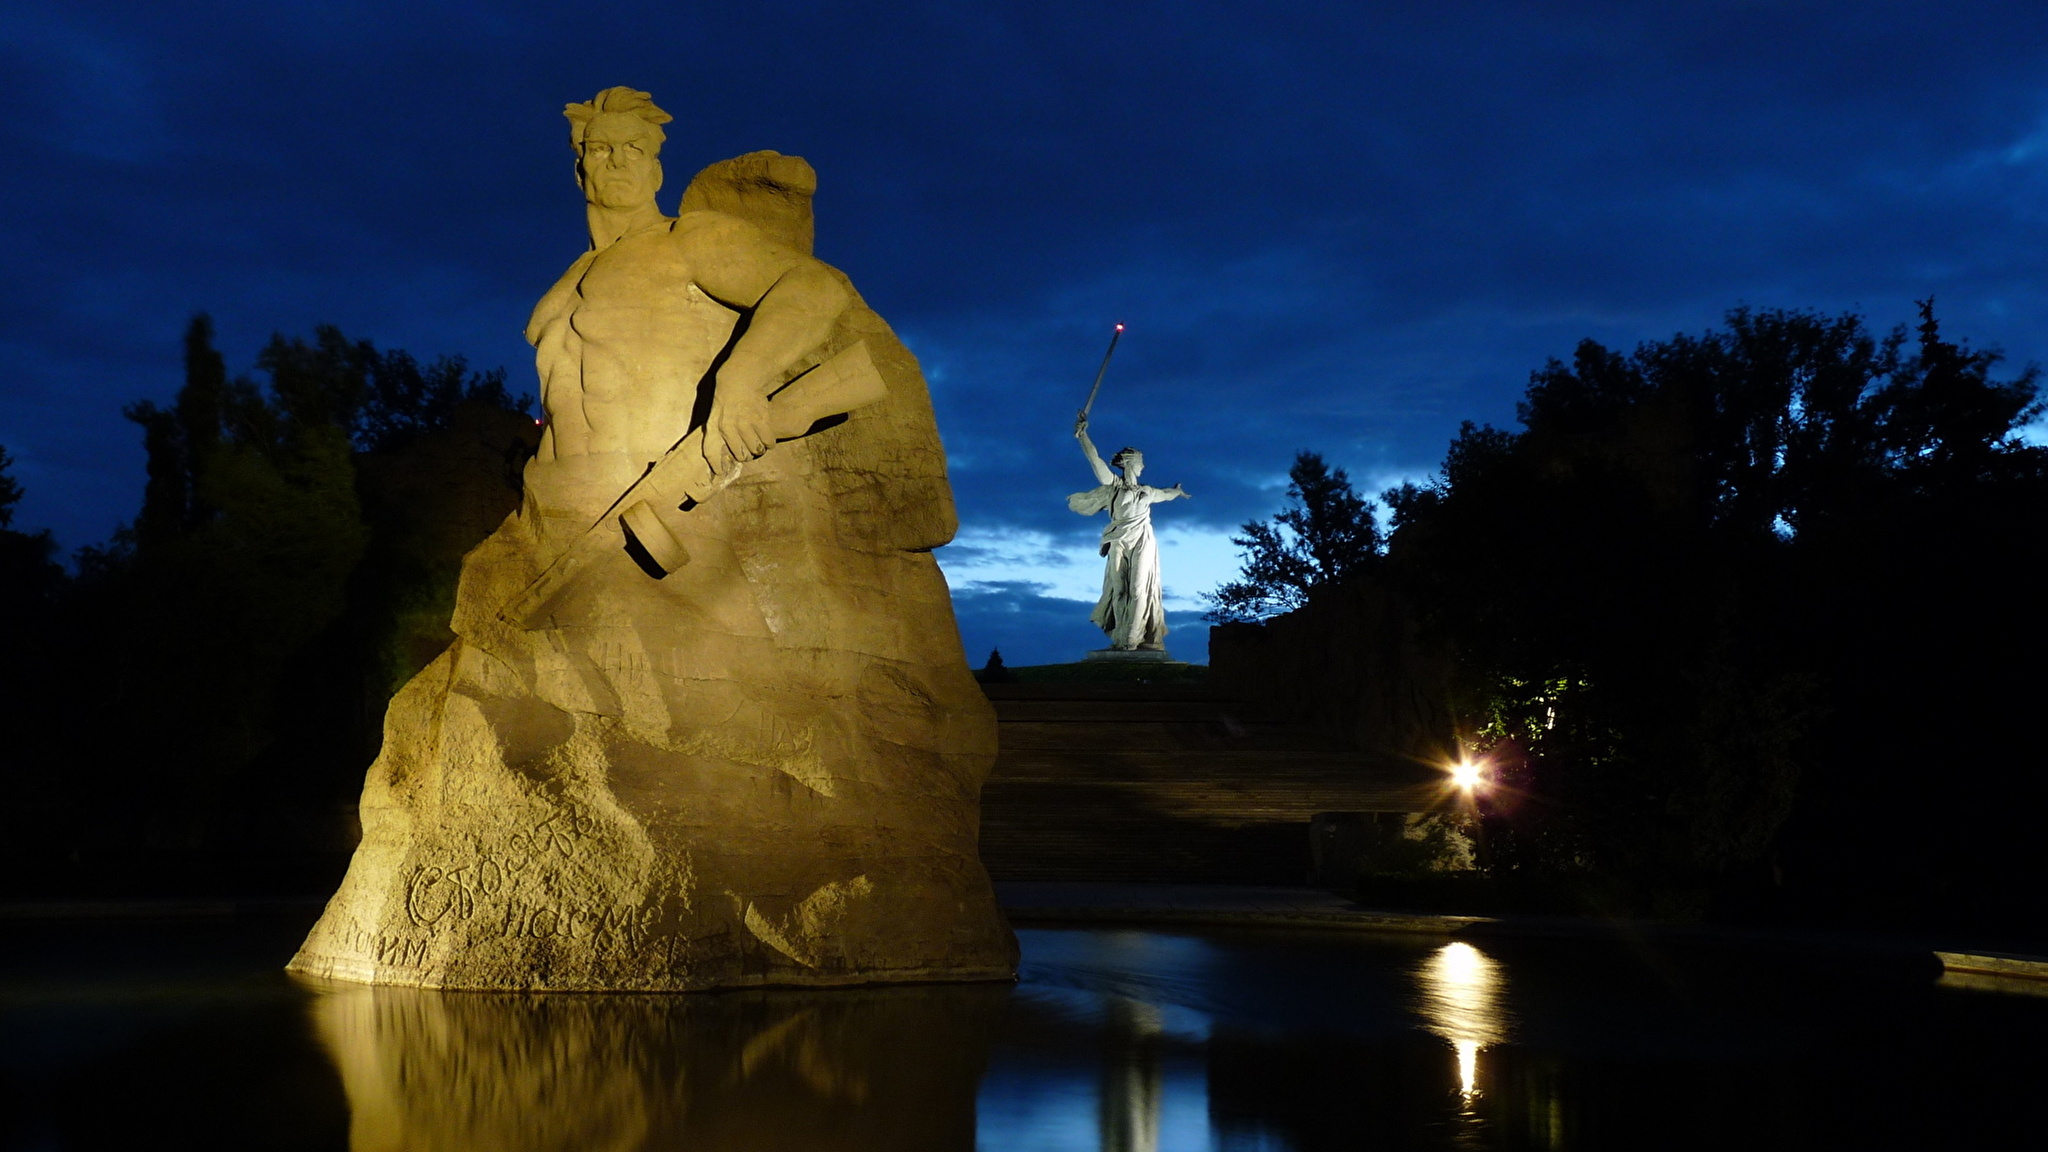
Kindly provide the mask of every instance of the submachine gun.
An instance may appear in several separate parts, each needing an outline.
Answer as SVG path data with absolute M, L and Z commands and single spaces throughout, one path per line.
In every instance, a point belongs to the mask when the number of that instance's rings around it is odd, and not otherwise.
M 688 563 L 689 554 L 668 524 L 725 487 L 736 473 L 715 473 L 702 455 L 703 427 L 688 431 L 532 582 L 497 613 L 504 622 L 527 630 L 548 626 L 547 610 L 589 564 L 631 543 L 665 576 Z M 857 342 L 787 382 L 768 397 L 768 413 L 777 443 L 798 439 L 838 423 L 837 418 L 884 399 L 888 392 L 864 342 Z

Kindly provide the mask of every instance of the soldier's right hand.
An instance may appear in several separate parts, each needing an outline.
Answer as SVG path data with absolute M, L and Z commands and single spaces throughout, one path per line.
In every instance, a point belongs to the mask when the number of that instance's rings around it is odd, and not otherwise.
M 715 394 L 711 411 L 704 430 L 703 449 L 707 463 L 715 474 L 721 474 L 736 464 L 759 457 L 775 442 L 766 399 L 740 388 L 729 393 L 722 385 Z

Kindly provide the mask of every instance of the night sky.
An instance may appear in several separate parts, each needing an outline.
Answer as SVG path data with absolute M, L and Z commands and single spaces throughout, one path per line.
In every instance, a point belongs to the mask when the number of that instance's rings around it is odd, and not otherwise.
M 1234 525 L 1277 510 L 1294 451 L 1321 450 L 1369 492 L 1433 471 L 1461 420 L 1508 424 L 1530 371 L 1587 336 L 1624 347 L 1714 325 L 1735 304 L 1861 310 L 1888 329 L 1932 293 L 1948 331 L 2023 363 L 2048 356 L 2048 5 L 1884 2 L 1247 4 L 522 4 L 416 3 L 8 3 L 0 20 L 7 165 L 0 172 L 0 435 L 28 492 L 15 527 L 52 528 L 66 549 L 101 541 L 140 505 L 143 452 L 122 405 L 176 391 L 181 330 L 195 311 L 212 313 L 231 367 L 246 370 L 269 333 L 307 334 L 317 322 L 425 357 L 455 352 L 532 390 L 531 356 L 519 333 L 534 300 L 587 244 L 561 107 L 615 83 L 649 89 L 670 112 L 665 209 L 702 164 L 762 147 L 805 156 L 819 169 L 818 255 L 843 269 L 924 361 L 960 500 L 961 540 L 943 551 L 973 663 L 998 644 L 1012 665 L 1072 659 L 1103 641 L 1084 619 L 1098 581 L 1094 522 L 1069 514 L 1062 497 L 1093 484 L 1069 433 L 1114 321 L 1130 325 L 1095 411 L 1097 443 L 1145 449 L 1150 483 L 1183 482 L 1196 499 L 1158 510 L 1176 656 L 1206 658 L 1197 596 L 1234 572 Z

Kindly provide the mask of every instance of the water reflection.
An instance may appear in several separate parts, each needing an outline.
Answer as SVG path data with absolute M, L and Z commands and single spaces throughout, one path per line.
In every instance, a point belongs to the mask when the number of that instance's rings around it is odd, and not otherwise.
M 677 1147 L 955 1152 L 974 1147 L 976 1086 L 1008 987 L 981 985 L 823 991 L 770 991 L 678 996 L 459 993 L 321 983 L 311 1006 L 319 1038 L 340 1071 L 351 1114 L 352 1152 L 608 1152 Z
M 1119 997 L 1109 1000 L 1107 1014 L 1109 1052 L 1104 1065 L 1099 1103 L 1100 1146 L 1103 1152 L 1159 1152 L 1160 1125 L 1165 1088 L 1161 1048 L 1164 1037 L 1163 1014 L 1158 1007 L 1139 1001 Z
M 1943 987 L 2025 996 L 2048 997 L 2048 982 L 2034 977 L 1948 970 L 1939 979 L 1938 984 Z
M 305 929 L 236 924 L 173 925 L 9 925 L 0 970 L 0 1147 L 89 1152 L 165 1147 L 539 1150 L 566 1149 L 975 1149 L 997 1152 L 1089 1152 L 1155 1143 L 1159 1152 L 1352 1152 L 1358 1148 L 1795 1147 L 2025 1147 L 2009 1131 L 2048 1077 L 2048 999 L 1933 988 L 1930 975 L 1792 967 L 1779 952 L 1665 952 L 1686 966 L 1646 966 L 1639 951 L 1530 942 L 1483 957 L 1418 938 L 1264 932 L 1172 936 L 1043 929 L 1022 931 L 1026 976 L 1019 986 L 660 998 L 498 997 L 345 987 L 307 997 L 273 971 Z M 1470 1098 L 1454 1057 L 1460 1039 L 1472 1046 Z
M 1418 970 L 1419 1004 L 1428 1029 L 1453 1046 L 1462 1094 L 1469 1099 L 1478 1095 L 1478 1054 L 1483 1048 L 1506 1040 L 1507 1020 L 1501 1004 L 1504 981 L 1499 963 L 1472 945 L 1459 940 L 1442 946 L 1425 961 Z

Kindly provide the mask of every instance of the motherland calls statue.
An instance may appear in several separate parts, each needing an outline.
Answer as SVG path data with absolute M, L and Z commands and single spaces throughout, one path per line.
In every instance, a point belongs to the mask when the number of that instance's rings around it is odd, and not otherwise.
M 1138 483 L 1145 462 L 1137 448 L 1122 447 L 1106 465 L 1087 434 L 1088 420 L 1085 413 L 1076 420 L 1074 433 L 1100 486 L 1068 496 L 1068 506 L 1076 513 L 1088 515 L 1107 510 L 1110 522 L 1101 535 L 1100 553 L 1106 560 L 1102 592 L 1090 619 L 1110 637 L 1110 652 L 1164 652 L 1164 638 L 1167 632 L 1157 544 L 1151 524 L 1151 505 L 1189 496 L 1178 483 L 1166 490 Z M 1111 472 L 1112 464 L 1122 473 Z
M 643 93 L 615 87 L 567 109 L 592 244 L 536 306 L 526 334 L 535 347 L 547 425 L 518 511 L 464 559 L 452 625 L 457 641 L 394 697 L 361 803 L 363 838 L 342 885 L 290 967 L 303 973 L 374 983 L 473 989 L 683 990 L 715 987 L 1011 978 L 1017 953 L 977 855 L 978 795 L 996 750 L 993 713 L 966 668 L 945 582 L 930 554 L 957 526 L 927 390 L 913 358 L 839 273 L 810 257 L 813 171 L 803 160 L 762 151 L 710 166 L 691 183 L 674 218 L 655 208 L 666 115 Z

